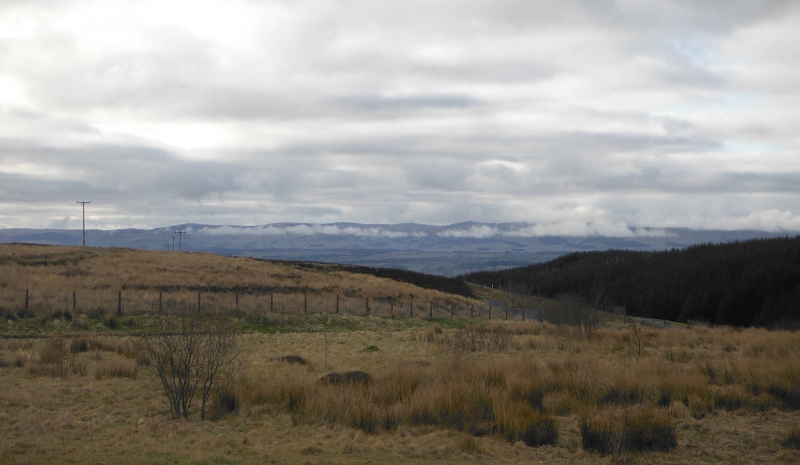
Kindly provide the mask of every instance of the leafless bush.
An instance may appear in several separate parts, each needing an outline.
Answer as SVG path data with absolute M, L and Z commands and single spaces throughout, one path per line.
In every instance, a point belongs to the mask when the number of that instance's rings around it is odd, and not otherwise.
M 239 358 L 241 351 L 241 344 L 238 331 L 231 320 L 222 318 L 204 319 L 195 315 L 188 316 L 166 316 L 156 320 L 148 333 L 143 337 L 140 347 L 140 357 L 144 360 L 143 366 L 157 377 L 163 389 L 174 418 L 188 418 L 195 395 L 200 395 L 201 401 L 200 413 L 201 420 L 205 420 L 207 403 L 215 389 L 227 384 L 240 367 Z

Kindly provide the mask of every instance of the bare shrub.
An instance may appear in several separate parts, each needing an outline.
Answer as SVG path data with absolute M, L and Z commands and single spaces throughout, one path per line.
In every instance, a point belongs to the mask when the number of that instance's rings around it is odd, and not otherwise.
M 195 395 L 200 394 L 201 403 L 200 412 L 201 420 L 205 420 L 207 403 L 214 389 L 229 382 L 240 367 L 239 359 L 241 344 L 238 331 L 231 320 L 222 318 L 203 319 L 195 315 L 186 316 L 166 316 L 155 320 L 153 325 L 142 339 L 140 355 L 144 361 L 145 368 L 155 374 L 161 385 L 174 418 L 188 418 Z

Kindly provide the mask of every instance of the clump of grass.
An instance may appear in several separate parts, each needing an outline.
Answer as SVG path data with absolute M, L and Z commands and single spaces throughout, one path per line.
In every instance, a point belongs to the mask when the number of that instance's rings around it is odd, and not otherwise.
M 303 366 L 307 365 L 308 361 L 304 358 L 298 355 L 287 355 L 273 358 L 272 360 L 292 364 L 297 364 Z
M 730 411 L 735 411 L 741 409 L 747 409 L 753 407 L 753 401 L 750 395 L 743 388 L 734 386 L 730 388 L 714 393 L 713 398 L 713 403 L 714 409 L 720 409 Z
M 116 330 L 118 327 L 118 323 L 116 318 L 114 314 L 110 313 L 105 315 L 103 321 L 103 325 L 112 330 Z
M 210 420 L 215 421 L 235 412 L 240 408 L 240 401 L 236 394 L 236 392 L 228 387 L 225 388 L 219 389 L 213 394 L 207 415 Z
M 668 451 L 677 445 L 676 429 L 665 414 L 645 408 L 628 409 L 621 415 L 616 415 L 612 412 L 606 411 L 592 417 L 584 417 L 581 421 L 581 437 L 584 450 L 601 454 L 619 456 L 629 452 Z
M 368 373 L 358 370 L 357 370 L 340 373 L 333 372 L 320 378 L 320 383 L 334 385 L 348 384 L 351 385 L 368 385 L 372 380 L 372 376 Z
M 782 443 L 784 447 L 789 448 L 796 449 L 800 450 L 800 426 L 795 426 L 787 435 Z
M 49 337 L 39 351 L 39 366 L 31 369 L 31 374 L 43 374 L 54 377 L 67 377 L 69 365 L 68 360 L 68 350 L 66 346 L 65 338 L 61 336 Z
M 136 379 L 139 370 L 134 366 L 130 366 L 130 364 L 119 361 L 111 361 L 103 364 L 98 368 L 95 374 L 95 378 L 98 380 L 113 378 L 119 378 Z
M 531 447 L 537 447 L 548 444 L 555 444 L 559 438 L 557 422 L 552 417 L 529 405 L 517 402 L 508 402 L 498 407 L 496 415 L 496 426 L 498 433 L 505 437 L 511 443 L 521 441 Z
M 440 324 L 436 323 L 428 327 L 426 334 L 426 342 L 436 342 L 440 338 L 443 333 L 443 329 Z
M 81 352 L 86 352 L 90 350 L 90 338 L 83 336 L 73 338 L 70 342 L 70 350 L 73 354 Z
M 445 338 L 443 338 L 446 344 L 458 350 L 469 352 L 484 351 L 504 351 L 509 348 L 511 341 L 510 334 L 504 330 L 502 326 L 490 326 L 486 324 L 475 324 L 454 331 Z

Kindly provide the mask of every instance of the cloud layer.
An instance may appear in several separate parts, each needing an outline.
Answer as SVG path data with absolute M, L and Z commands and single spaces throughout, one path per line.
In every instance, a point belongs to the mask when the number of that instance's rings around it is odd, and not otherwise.
M 631 229 L 677 227 L 735 229 L 800 230 L 800 86 L 800 5 L 790 1 L 659 0 L 648 2 L 622 0 L 377 2 L 373 1 L 76 1 L 22 2 L 0 3 L 0 227 L 81 227 L 78 200 L 90 200 L 86 221 L 96 227 L 153 227 L 187 222 L 233 224 L 362 222 L 381 223 L 529 222 L 535 234 L 630 234 Z

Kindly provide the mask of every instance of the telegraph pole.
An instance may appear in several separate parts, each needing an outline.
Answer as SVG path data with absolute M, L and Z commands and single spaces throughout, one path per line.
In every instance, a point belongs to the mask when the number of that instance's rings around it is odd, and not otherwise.
M 172 251 L 174 251 L 174 239 L 177 237 L 173 235 L 169 237 L 172 239 Z
M 83 228 L 83 247 L 87 246 L 86 245 L 85 223 L 85 204 L 90 203 L 92 202 L 90 201 L 78 201 L 76 202 L 82 204 L 82 208 Z
M 175 234 L 178 234 L 179 242 L 179 251 L 183 250 L 182 249 L 182 234 L 184 234 L 187 232 L 185 231 L 174 231 Z

